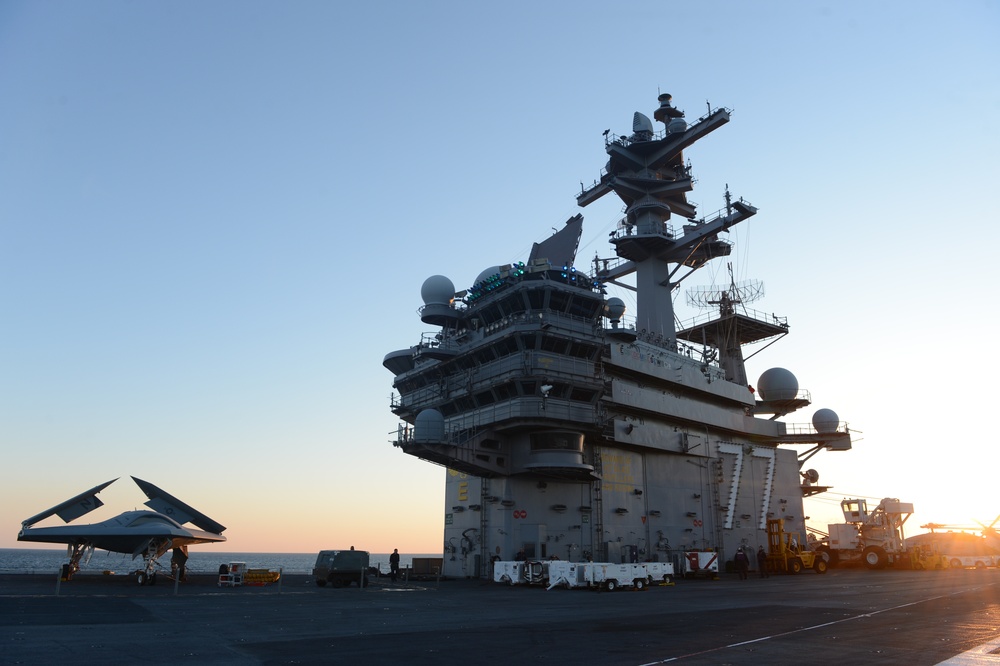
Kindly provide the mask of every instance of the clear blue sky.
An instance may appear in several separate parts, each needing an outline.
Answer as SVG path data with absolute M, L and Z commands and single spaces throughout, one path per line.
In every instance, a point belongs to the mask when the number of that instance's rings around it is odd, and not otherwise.
M 603 129 L 627 134 L 635 110 L 651 115 L 663 90 L 693 119 L 712 105 L 734 109 L 732 122 L 690 150 L 701 214 L 720 209 L 725 185 L 761 210 L 733 233 L 736 277 L 764 281 L 767 297 L 753 307 L 789 317 L 792 335 L 750 361 L 751 377 L 774 365 L 789 368 L 815 399 L 861 431 L 852 453 L 822 453 L 809 462 L 837 492 L 914 501 L 919 521 L 991 520 L 1000 510 L 992 480 L 1000 455 L 991 421 L 998 374 L 996 304 L 998 215 L 992 202 L 1000 176 L 1000 6 L 991 1 L 935 2 L 288 2 L 6 2 L 0 3 L 0 441 L 0 547 L 13 546 L 21 520 L 99 482 L 125 476 L 101 495 L 108 505 L 84 520 L 106 518 L 145 500 L 128 475 L 150 480 L 228 526 L 229 550 L 297 551 L 354 544 L 375 551 L 433 552 L 442 546 L 444 469 L 405 456 L 388 444 L 397 422 L 389 410 L 392 375 L 380 365 L 385 353 L 412 346 L 426 329 L 417 316 L 423 279 L 440 272 L 464 289 L 487 266 L 526 258 L 531 245 L 578 211 L 573 195 L 604 166 Z M 605 240 L 620 211 L 610 197 L 586 210 L 581 261 L 611 252 Z M 721 263 L 691 278 L 691 286 L 728 281 Z M 832 503 L 809 504 L 821 526 Z M 813 408 L 787 421 L 808 422 Z

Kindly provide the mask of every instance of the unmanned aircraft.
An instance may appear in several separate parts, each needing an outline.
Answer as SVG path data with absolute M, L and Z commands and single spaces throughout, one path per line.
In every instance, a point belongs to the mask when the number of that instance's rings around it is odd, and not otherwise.
M 70 551 L 70 562 L 63 567 L 64 578 L 69 579 L 79 570 L 81 559 L 85 556 L 88 563 L 95 548 L 144 558 L 144 567 L 135 573 L 140 585 L 155 584 L 157 560 L 172 548 L 185 552 L 188 545 L 201 543 L 224 542 L 227 538 L 221 534 L 225 527 L 154 485 L 135 477 L 131 477 L 150 500 L 145 503 L 152 511 L 142 510 L 128 511 L 103 522 L 83 525 L 44 527 L 31 527 L 36 523 L 56 514 L 67 523 L 104 505 L 96 495 L 116 480 L 108 481 L 23 521 L 17 541 L 67 544 Z M 184 523 L 191 523 L 201 529 L 184 527 Z

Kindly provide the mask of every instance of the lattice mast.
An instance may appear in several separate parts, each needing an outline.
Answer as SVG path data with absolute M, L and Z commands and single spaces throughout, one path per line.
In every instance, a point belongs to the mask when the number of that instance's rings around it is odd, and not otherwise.
M 687 291 L 687 301 L 688 305 L 705 309 L 715 309 L 718 314 L 714 334 L 710 342 L 708 328 L 702 328 L 702 345 L 717 347 L 719 364 L 725 372 L 727 380 L 744 385 L 748 385 L 742 346 L 746 342 L 740 334 L 740 319 L 737 315 L 741 312 L 746 313 L 745 305 L 755 301 L 763 296 L 763 283 L 756 281 L 748 281 L 737 284 L 734 279 L 732 263 L 728 262 L 727 267 L 730 279 L 729 286 L 725 288 L 713 287 L 695 287 Z M 728 202 L 729 194 L 727 189 L 726 196 Z

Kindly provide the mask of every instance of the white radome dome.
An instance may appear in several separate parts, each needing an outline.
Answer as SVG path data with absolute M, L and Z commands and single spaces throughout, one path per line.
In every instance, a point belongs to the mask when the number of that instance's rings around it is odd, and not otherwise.
M 447 277 L 440 275 L 435 275 L 426 279 L 421 288 L 421 296 L 425 305 L 434 304 L 448 304 L 454 299 L 455 289 L 453 282 Z
M 428 442 L 440 442 L 444 440 L 445 432 L 445 423 L 443 414 L 435 409 L 430 408 L 420 411 L 415 419 L 414 428 L 414 440 Z
M 832 433 L 837 431 L 840 422 L 838 414 L 833 410 L 826 408 L 821 408 L 814 413 L 812 419 L 812 423 L 817 432 L 822 433 Z
M 783 368 L 770 368 L 760 375 L 757 387 L 762 399 L 766 401 L 773 400 L 794 400 L 799 390 L 798 382 L 794 374 Z

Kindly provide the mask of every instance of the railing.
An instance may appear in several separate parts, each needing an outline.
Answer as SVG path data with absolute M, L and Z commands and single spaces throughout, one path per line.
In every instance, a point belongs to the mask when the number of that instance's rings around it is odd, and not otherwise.
M 535 310 L 509 315 L 489 324 L 481 325 L 476 329 L 464 329 L 458 332 L 444 331 L 426 332 L 421 334 L 421 341 L 417 348 L 438 348 L 448 349 L 464 343 L 461 339 L 476 331 L 487 337 L 517 325 L 546 326 L 578 333 L 592 328 L 595 324 L 594 319 L 551 310 Z M 592 278 L 581 273 L 589 280 Z
M 642 143 L 655 140 L 660 140 L 666 137 L 668 133 L 665 128 L 659 131 L 653 132 L 640 139 L 635 139 L 611 133 L 605 136 L 605 146 L 616 144 L 626 147 L 634 143 Z M 711 109 L 694 121 L 686 124 L 685 131 L 689 130 L 722 110 L 732 113 L 732 110 L 725 107 L 717 107 Z M 668 132 L 671 134 L 681 133 L 678 131 Z M 636 132 L 629 136 L 636 136 Z
M 668 133 L 666 128 L 657 132 L 648 133 L 641 138 L 632 139 L 632 138 L 611 133 L 605 134 L 605 147 L 615 144 L 625 147 L 636 143 L 665 139 Z M 686 125 L 685 131 L 689 130 L 708 119 L 723 109 L 731 114 L 732 110 L 725 107 L 709 108 L 708 112 Z M 597 187 L 605 178 L 608 174 L 606 168 L 602 168 L 599 173 L 599 180 L 595 180 L 588 189 L 581 181 L 581 191 L 575 196 L 579 198 Z M 678 134 L 682 132 L 674 131 L 669 134 Z M 630 136 L 634 136 L 638 133 L 634 133 Z
M 786 434 L 791 435 L 817 435 L 832 434 L 829 432 L 819 432 L 812 424 L 798 423 L 786 423 Z M 839 421 L 835 430 L 830 432 L 845 433 L 849 432 L 847 421 Z
M 787 322 L 787 317 L 780 317 L 775 314 L 769 314 L 748 308 L 740 307 L 736 309 L 742 314 L 754 320 L 783 328 L 787 330 L 789 326 Z M 701 314 L 681 323 L 681 329 L 687 329 L 698 325 L 707 323 L 717 316 L 719 312 L 714 311 Z
M 636 234 L 636 225 L 628 221 L 628 217 L 623 217 L 617 224 L 615 231 L 610 236 L 612 241 L 638 234 Z M 643 236 L 648 236 L 657 235 L 672 240 L 678 238 L 676 230 L 673 226 L 665 222 L 661 222 L 661 228 L 656 234 L 644 233 Z
M 504 422 L 519 419 L 545 418 L 579 423 L 581 427 L 592 427 L 597 423 L 597 419 L 592 406 L 560 398 L 526 397 L 518 397 L 474 409 L 453 417 L 447 423 L 443 440 L 439 443 L 459 446 Z M 391 442 L 397 447 L 424 441 L 415 439 L 414 426 L 400 421 L 395 432 L 396 438 Z

